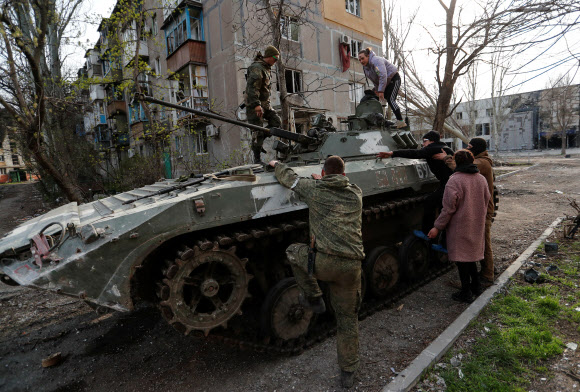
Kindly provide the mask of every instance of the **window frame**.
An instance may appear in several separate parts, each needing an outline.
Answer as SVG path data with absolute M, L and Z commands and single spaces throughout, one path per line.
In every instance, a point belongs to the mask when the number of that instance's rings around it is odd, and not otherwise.
M 360 100 L 364 97 L 364 93 L 365 85 L 362 83 L 353 82 L 349 83 L 349 101 L 352 102 L 360 102 Z M 360 97 L 356 95 L 360 90 Z
M 361 0 L 345 0 L 345 6 L 346 12 L 350 14 L 360 18 L 361 16 Z M 349 4 L 349 2 L 352 7 L 351 6 L 349 10 Z
M 363 48 L 363 41 L 357 40 L 356 40 L 351 37 L 351 42 L 350 47 L 351 51 L 350 56 L 357 59 L 358 61 L 358 54 Z
M 204 41 L 203 14 L 203 10 L 193 8 L 188 6 L 178 15 L 173 23 L 165 30 L 165 36 L 167 57 L 171 56 L 182 45 L 188 40 Z M 193 38 L 192 29 L 194 20 L 198 22 L 196 30 L 199 38 Z M 172 39 L 172 46 L 168 45 Z
M 193 135 L 194 145 L 194 151 L 195 155 L 201 155 L 208 154 L 208 140 L 207 133 L 205 129 L 202 129 L 194 131 Z
M 298 22 L 298 18 L 291 16 L 282 16 L 280 22 L 281 37 L 287 40 L 294 42 L 299 42 L 300 38 L 300 30 Z M 295 32 L 296 38 L 294 39 L 293 37 Z M 294 28 L 291 27 L 294 26 Z
M 286 69 L 285 71 L 286 87 L 287 93 L 294 94 L 296 93 L 303 92 L 303 82 L 302 71 L 293 69 Z M 288 75 L 289 71 L 291 76 L 292 81 L 291 85 L 295 87 L 297 86 L 295 78 L 295 75 L 299 75 L 298 88 L 296 91 L 291 91 L 288 89 L 289 83 L 288 79 Z

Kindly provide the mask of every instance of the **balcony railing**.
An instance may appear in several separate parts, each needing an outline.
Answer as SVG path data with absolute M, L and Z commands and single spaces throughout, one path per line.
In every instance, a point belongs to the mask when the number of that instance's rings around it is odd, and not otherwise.
M 188 40 L 167 57 L 167 66 L 171 71 L 176 72 L 180 70 L 189 63 L 203 64 L 207 64 L 206 55 L 206 43 L 203 41 Z
M 177 104 L 184 107 L 201 111 L 209 111 L 209 99 L 206 97 L 195 97 L 191 96 L 177 102 Z M 178 111 L 177 115 L 179 120 L 180 119 L 189 115 L 192 115 L 192 113 L 185 111 Z
M 109 117 L 109 118 L 118 114 L 125 114 L 127 111 L 127 105 L 125 101 L 117 100 L 113 100 L 108 103 L 107 108 L 107 113 Z

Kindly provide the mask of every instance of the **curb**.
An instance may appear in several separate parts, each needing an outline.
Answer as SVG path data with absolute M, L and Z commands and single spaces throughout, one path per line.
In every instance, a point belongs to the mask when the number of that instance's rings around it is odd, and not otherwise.
M 505 174 L 500 175 L 495 178 L 495 181 L 499 181 L 501 179 L 517 173 L 523 171 L 528 170 L 532 168 L 536 167 L 540 165 L 540 163 L 536 163 L 536 164 L 510 172 Z
M 522 265 L 533 253 L 536 249 L 554 230 L 554 228 L 564 219 L 561 217 L 555 220 L 497 279 L 494 284 L 483 293 L 438 337 L 405 369 L 398 374 L 396 378 L 382 389 L 382 392 L 402 392 L 407 391 L 413 387 L 420 379 L 424 372 L 444 355 L 470 323 L 490 301 L 497 292 L 503 288 L 515 273 L 519 270 Z

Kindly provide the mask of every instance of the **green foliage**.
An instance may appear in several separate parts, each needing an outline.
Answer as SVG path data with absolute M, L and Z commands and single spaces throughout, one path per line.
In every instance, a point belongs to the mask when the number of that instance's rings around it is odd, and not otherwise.
M 548 371 L 541 362 L 563 352 L 563 342 L 554 335 L 553 322 L 566 313 L 559 302 L 559 291 L 557 287 L 548 285 L 527 285 L 514 287 L 509 294 L 494 301 L 481 317 L 487 319 L 493 318 L 493 322 L 475 328 L 486 328 L 488 332 L 477 340 L 470 355 L 462 362 L 462 370 L 464 377 L 460 378 L 457 369 L 451 368 L 441 373 L 448 387 L 446 391 L 526 391 L 530 379 Z
M 155 156 L 144 157 L 144 156 L 137 155 L 130 158 L 124 159 L 118 169 L 114 169 L 110 174 L 111 181 L 107 185 L 107 193 L 118 193 L 127 191 L 150 184 L 154 183 L 162 177 L 157 165 L 155 164 L 159 159 Z

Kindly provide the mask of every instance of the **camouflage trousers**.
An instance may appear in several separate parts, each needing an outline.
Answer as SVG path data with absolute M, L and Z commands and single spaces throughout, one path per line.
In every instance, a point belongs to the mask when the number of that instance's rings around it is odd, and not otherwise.
M 274 110 L 270 109 L 263 108 L 264 113 L 262 118 L 260 118 L 256 115 L 254 110 L 248 110 L 247 117 L 248 123 L 259 126 L 263 126 L 264 121 L 267 121 L 267 128 L 277 127 L 281 127 L 281 119 Z M 251 148 L 254 153 L 254 155 L 259 157 L 259 155 L 262 149 L 265 136 L 262 132 L 258 131 L 252 131 L 252 144 Z
M 328 283 L 331 305 L 334 311 L 337 323 L 337 349 L 338 363 L 341 369 L 348 372 L 355 372 L 359 366 L 359 344 L 358 313 L 361 302 L 361 261 L 356 259 L 344 258 L 323 253 L 317 253 L 313 276 L 309 276 L 307 271 L 307 256 L 308 246 L 304 245 L 298 253 L 297 257 L 289 257 L 292 270 L 299 286 L 306 298 L 322 296 L 322 292 L 318 284 L 317 280 Z

